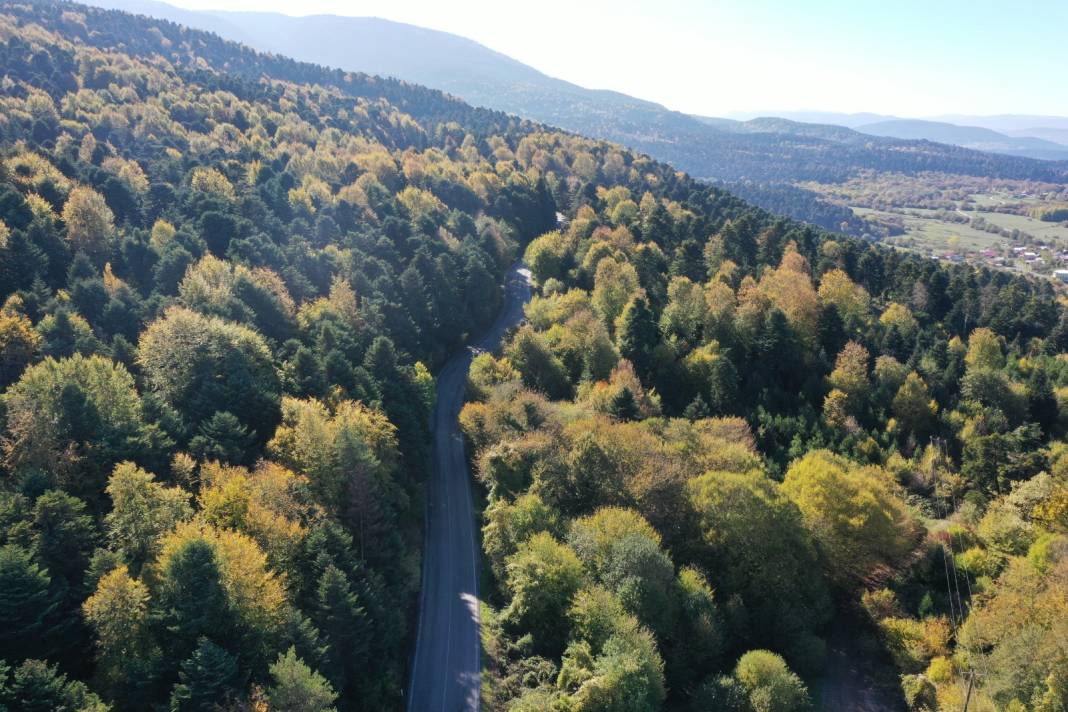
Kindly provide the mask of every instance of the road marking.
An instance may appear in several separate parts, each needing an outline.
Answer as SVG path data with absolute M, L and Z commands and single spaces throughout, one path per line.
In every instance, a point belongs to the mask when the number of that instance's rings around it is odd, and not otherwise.
M 440 609 L 426 594 L 429 581 L 435 577 L 435 598 L 439 598 L 445 578 L 451 585 L 444 587 L 447 619 L 441 701 L 441 710 L 447 705 L 449 683 L 459 677 L 461 688 L 467 690 L 467 697 L 461 701 L 463 708 L 479 710 L 481 701 L 481 617 L 478 574 L 480 558 L 474 534 L 475 521 L 474 498 L 457 418 L 462 404 L 466 376 L 474 355 L 495 349 L 507 330 L 522 322 L 524 303 L 529 300 L 530 271 L 517 262 L 509 271 L 504 284 L 505 300 L 493 324 L 475 344 L 453 356 L 443 367 L 437 376 L 438 396 L 433 415 L 433 462 L 424 511 L 424 554 L 414 657 L 406 708 L 412 712 L 419 675 L 423 639 L 427 623 L 427 601 L 431 600 L 431 608 Z M 450 595 L 457 588 L 456 567 L 446 567 L 447 576 L 436 576 L 431 565 L 431 519 L 446 526 L 449 545 L 445 553 L 451 556 L 455 542 L 454 525 L 467 526 L 471 554 L 470 593 L 461 591 L 458 601 Z M 474 622 L 475 670 L 469 681 L 467 671 L 457 676 L 450 662 L 453 615 L 458 604 L 465 608 Z M 461 519 L 455 520 L 450 515 L 453 497 L 458 494 L 463 496 Z M 460 379 L 453 393 L 444 388 L 453 377 Z M 441 507 L 435 505 L 435 496 L 443 485 Z M 463 493 L 454 493 L 456 487 L 463 486 Z M 444 566 L 443 562 L 436 561 L 437 566 Z

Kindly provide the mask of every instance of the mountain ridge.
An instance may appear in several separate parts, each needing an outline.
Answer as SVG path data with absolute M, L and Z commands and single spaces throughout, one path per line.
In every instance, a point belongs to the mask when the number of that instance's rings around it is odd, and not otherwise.
M 440 90 L 469 104 L 523 117 L 571 132 L 617 143 L 665 162 L 697 178 L 714 182 L 765 209 L 836 231 L 860 235 L 869 233 L 869 223 L 798 183 L 838 183 L 870 171 L 918 175 L 930 172 L 1068 184 L 1068 161 L 1059 163 L 971 150 L 952 145 L 866 135 L 844 127 L 764 117 L 749 121 L 693 116 L 611 90 L 588 89 L 547 75 L 469 38 L 378 18 L 355 18 L 330 15 L 295 17 L 273 13 L 186 11 L 155 0 L 96 0 L 97 5 L 198 27 L 251 48 L 328 67 L 397 79 Z
M 844 161 L 862 169 L 880 161 L 880 156 L 820 156 L 827 146 L 805 145 L 804 156 L 783 167 L 783 157 L 795 151 L 777 153 L 766 145 L 780 130 L 738 131 L 729 119 L 712 121 L 669 109 L 662 105 L 611 90 L 590 89 L 548 75 L 473 40 L 454 34 L 382 19 L 324 15 L 293 17 L 276 13 L 182 10 L 154 0 L 97 0 L 98 5 L 154 16 L 172 15 L 188 25 L 213 24 L 209 31 L 232 33 L 240 17 L 240 40 L 252 47 L 327 66 L 402 79 L 445 91 L 476 105 L 512 113 L 575 132 L 621 143 L 671 163 L 701 179 L 775 181 L 824 179 L 846 177 L 825 164 Z M 1068 167 L 1018 163 L 1010 159 L 947 150 L 945 161 L 972 165 L 954 166 L 956 171 L 1058 181 L 1068 179 Z M 891 169 L 909 171 L 930 170 L 932 148 L 886 139 L 871 149 L 895 154 Z M 300 32 L 313 27 L 315 42 L 302 42 Z M 754 163 L 750 154 L 761 151 L 773 155 Z M 816 138 L 808 128 L 789 139 Z M 417 35 L 422 46 L 412 40 Z
M 1011 136 L 985 127 L 962 125 L 952 123 L 918 119 L 895 119 L 857 126 L 854 130 L 872 135 L 910 140 L 926 140 L 957 145 L 972 149 L 1047 160 L 1068 160 L 1068 146 L 1032 136 Z

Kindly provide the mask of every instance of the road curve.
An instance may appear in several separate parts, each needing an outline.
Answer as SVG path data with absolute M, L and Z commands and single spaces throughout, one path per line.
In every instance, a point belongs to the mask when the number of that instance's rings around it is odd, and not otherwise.
M 478 541 L 469 475 L 457 417 L 462 407 L 468 370 L 474 355 L 481 350 L 496 350 L 507 330 L 523 320 L 523 307 L 530 297 L 530 273 L 522 263 L 515 263 L 506 276 L 504 304 L 493 326 L 470 346 L 452 357 L 437 375 L 437 399 L 433 416 L 433 458 L 431 479 L 428 488 L 419 619 L 407 703 L 408 712 L 456 712 L 480 709 L 480 618 L 478 588 Z

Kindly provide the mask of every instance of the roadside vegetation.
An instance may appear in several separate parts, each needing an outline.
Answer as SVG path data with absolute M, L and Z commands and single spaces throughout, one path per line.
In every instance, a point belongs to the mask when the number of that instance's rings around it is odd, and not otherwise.
M 1049 712 L 1064 707 L 1068 475 L 1063 439 L 1068 409 L 1068 319 L 1050 284 L 970 265 L 948 265 L 772 216 L 723 191 L 628 150 L 465 104 L 427 88 L 270 57 L 170 23 L 63 3 L 0 3 L 0 515 L 0 705 L 12 710 L 373 710 L 402 708 L 417 594 L 435 368 L 496 316 L 504 270 L 524 254 L 540 291 L 501 354 L 475 358 L 461 421 L 484 506 L 486 708 L 517 710 L 806 710 L 825 667 L 826 639 L 836 616 L 864 616 L 911 709 L 954 708 L 973 678 L 975 705 Z

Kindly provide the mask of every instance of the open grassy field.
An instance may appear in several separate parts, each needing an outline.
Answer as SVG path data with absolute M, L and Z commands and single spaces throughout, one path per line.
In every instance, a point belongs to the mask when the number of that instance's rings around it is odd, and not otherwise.
M 906 213 L 895 211 L 877 210 L 859 207 L 852 207 L 853 212 L 859 216 L 883 220 L 901 220 L 904 224 L 906 234 L 885 239 L 887 243 L 912 248 L 923 252 L 938 253 L 949 251 L 980 251 L 986 249 L 1004 249 L 1010 242 L 1004 237 L 988 232 L 974 229 L 967 224 L 944 221 L 934 217 L 934 211 L 911 209 Z
M 799 187 L 815 192 L 828 202 L 847 208 L 868 223 L 871 235 L 887 244 L 935 257 L 985 264 L 991 267 L 1047 276 L 1062 265 L 1058 254 L 1068 250 L 1068 222 L 1045 222 L 1030 216 L 1043 208 L 1068 205 L 1068 185 L 939 173 L 904 174 L 868 171 L 838 183 L 799 182 Z M 1029 263 L 1023 255 L 1024 251 L 1037 254 Z
M 981 216 L 988 222 L 1010 230 L 1017 229 L 1044 241 L 1053 241 L 1068 245 L 1068 227 L 1063 223 L 1044 222 L 1031 217 L 1013 214 L 982 211 L 961 211 L 971 217 Z
M 945 257 L 952 254 L 965 261 L 1023 273 L 1050 276 L 1053 270 L 1061 266 L 1056 260 L 1056 253 L 1068 248 L 1068 228 L 1062 224 L 1042 222 L 1026 216 L 986 211 L 969 211 L 957 210 L 955 214 L 973 219 L 981 216 L 988 224 L 1007 230 L 1018 230 L 1049 245 L 1050 249 L 1044 250 L 1027 242 L 1017 242 L 1004 235 L 975 228 L 971 224 L 947 219 L 947 212 L 917 208 L 898 208 L 883 210 L 850 206 L 856 215 L 881 222 L 894 222 L 904 227 L 904 234 L 884 238 L 886 244 L 936 257 Z M 1021 255 L 1014 255 L 1012 247 L 1025 246 L 1043 256 L 1038 260 L 1029 264 Z M 993 257 L 981 253 L 991 249 L 998 254 Z

